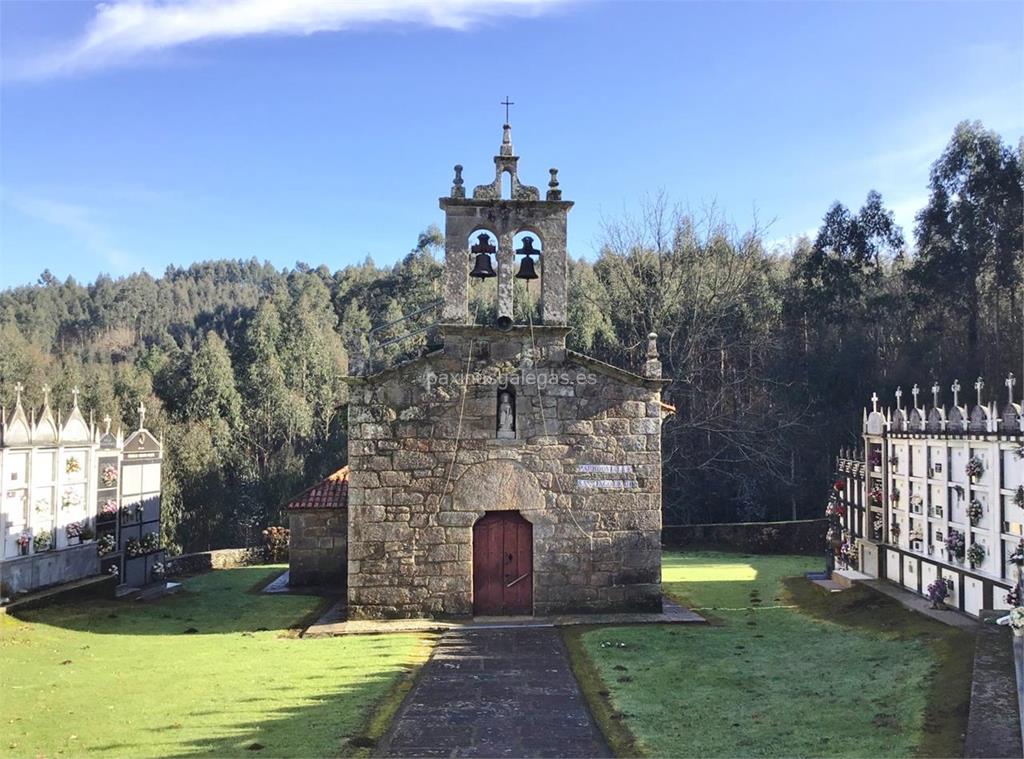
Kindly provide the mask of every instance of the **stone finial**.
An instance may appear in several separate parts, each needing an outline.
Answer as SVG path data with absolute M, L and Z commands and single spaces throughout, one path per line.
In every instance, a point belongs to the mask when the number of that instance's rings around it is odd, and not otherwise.
M 958 397 L 961 387 L 958 380 L 956 378 L 951 386 L 951 390 L 953 394 L 953 404 L 955 407 L 958 406 Z
M 49 406 L 49 398 L 51 390 L 50 386 L 47 384 L 43 384 L 41 388 L 43 395 L 43 407 L 46 408 Z
M 144 428 L 144 424 L 146 412 L 146 408 L 144 403 L 141 399 L 138 407 L 139 421 L 139 425 L 138 429 L 141 430 Z
M 896 399 L 896 407 L 898 411 L 902 411 L 901 403 L 901 399 L 903 394 L 903 392 L 900 386 L 898 386 L 894 394 Z
M 933 396 L 933 408 L 937 408 L 939 404 L 938 399 L 940 387 L 936 380 L 931 388 Z
M 104 424 L 104 434 L 109 436 L 110 432 L 111 424 L 112 420 L 109 414 L 105 414 L 102 420 Z
M 499 155 L 503 157 L 510 157 L 514 156 L 514 148 L 511 141 L 511 126 L 507 123 L 503 125 L 503 135 Z
M 21 405 L 21 396 L 24 389 L 24 386 L 20 381 L 15 383 L 14 387 L 16 395 L 15 404 L 15 409 Z
M 451 194 L 451 198 L 465 198 L 465 194 L 464 181 L 462 177 L 463 166 L 457 163 L 454 167 L 454 176 Z
M 73 398 L 73 408 L 78 408 L 78 397 L 80 392 L 78 387 L 74 386 L 71 391 Z
M 1013 389 L 1016 383 L 1016 379 L 1011 371 L 1008 376 L 1004 383 L 1008 390 L 1008 400 L 1011 405 L 1013 404 L 1014 393 Z
M 985 385 L 983 378 L 979 376 L 974 384 L 974 386 L 977 392 L 977 405 L 980 406 L 982 405 L 982 390 Z
M 644 365 L 643 376 L 650 378 L 660 378 L 662 375 L 662 366 L 659 357 L 657 342 L 657 332 L 649 332 L 646 353 L 646 361 Z
M 548 185 L 549 189 L 546 195 L 546 199 L 550 201 L 560 201 L 562 198 L 561 190 L 559 188 L 559 182 L 557 177 L 558 171 L 557 167 L 549 169 L 551 178 Z
M 918 409 L 918 396 L 920 392 L 919 386 L 915 383 L 912 388 L 911 393 L 913 397 L 913 405 L 914 409 Z

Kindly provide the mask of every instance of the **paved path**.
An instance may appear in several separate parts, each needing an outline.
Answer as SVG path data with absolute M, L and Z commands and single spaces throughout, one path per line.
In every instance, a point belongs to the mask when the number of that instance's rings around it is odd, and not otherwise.
M 550 628 L 517 628 L 450 631 L 441 638 L 415 686 L 406 699 L 379 750 L 381 757 L 607 757 L 612 756 L 588 709 L 570 667 L 568 654 L 558 630 Z
M 973 635 L 977 633 L 981 623 L 976 619 L 953 608 L 938 610 L 932 609 L 930 601 L 922 596 L 907 590 L 886 580 L 875 579 L 861 581 L 866 585 L 898 601 L 907 608 L 925 615 L 935 620 L 960 629 Z

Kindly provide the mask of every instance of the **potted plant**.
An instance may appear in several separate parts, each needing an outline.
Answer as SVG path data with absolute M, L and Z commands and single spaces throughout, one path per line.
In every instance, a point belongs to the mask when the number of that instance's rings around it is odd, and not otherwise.
M 142 546 L 139 540 L 135 538 L 131 538 L 126 541 L 125 547 L 125 551 L 128 557 L 133 558 L 142 555 L 143 551 Z
M 84 524 L 81 530 L 80 536 L 83 543 L 95 539 L 95 532 L 89 524 Z
M 107 519 L 115 517 L 119 510 L 119 503 L 114 499 L 105 499 L 101 505 L 100 510 L 100 515 Z
M 140 543 L 141 553 L 151 553 L 159 550 L 160 546 L 160 538 L 159 534 L 155 532 L 151 532 L 142 536 Z
M 927 586 L 927 595 L 931 603 L 931 608 L 936 609 L 946 609 L 945 601 L 952 589 L 952 584 L 950 580 L 943 578 L 938 578 Z
M 81 522 L 70 522 L 65 527 L 65 533 L 68 546 L 81 543 L 82 526 Z
M 31 545 L 32 539 L 31 532 L 27 530 L 21 532 L 17 540 L 18 552 L 20 556 L 25 556 L 29 554 L 29 546 Z
M 965 468 L 965 472 L 972 482 L 983 474 L 984 470 L 984 463 L 980 457 L 976 456 L 971 456 L 967 462 Z
M 987 554 L 983 545 L 973 542 L 966 552 L 966 557 L 972 568 L 979 566 L 983 563 Z
M 975 499 L 972 499 L 968 507 L 968 517 L 972 526 L 977 526 L 980 522 L 983 516 L 983 507 L 979 500 Z
M 53 540 L 52 533 L 47 530 L 43 530 L 36 534 L 33 541 L 35 550 L 36 552 L 40 552 L 50 550 L 53 544 Z

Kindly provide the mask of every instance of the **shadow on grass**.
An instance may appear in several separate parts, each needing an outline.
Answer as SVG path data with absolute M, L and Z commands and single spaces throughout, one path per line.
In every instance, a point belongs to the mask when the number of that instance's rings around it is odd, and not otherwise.
M 111 599 L 90 599 L 20 612 L 12 615 L 20 621 L 101 635 L 199 635 L 301 630 L 317 619 L 337 598 L 288 594 L 269 594 L 258 591 L 282 571 L 281 567 L 255 566 L 213 571 L 183 579 L 183 589 L 178 593 L 149 602 Z
M 802 613 L 818 619 L 846 626 L 889 635 L 896 639 L 924 642 L 933 649 L 938 663 L 930 675 L 924 720 L 922 742 L 917 751 L 917 756 L 934 757 L 961 756 L 966 731 L 974 660 L 975 636 L 907 609 L 895 600 L 868 587 L 859 584 L 840 593 L 826 593 L 805 578 L 795 577 L 784 580 L 786 591 Z

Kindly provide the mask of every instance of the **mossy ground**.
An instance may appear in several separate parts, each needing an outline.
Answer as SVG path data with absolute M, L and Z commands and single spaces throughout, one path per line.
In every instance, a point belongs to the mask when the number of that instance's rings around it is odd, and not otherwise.
M 819 568 L 819 560 L 800 557 L 752 556 L 707 551 L 664 555 L 665 592 L 706 614 L 712 625 L 603 628 L 567 634 L 585 690 L 614 748 L 621 754 L 661 756 L 960 756 L 966 719 L 973 648 L 971 636 L 906 610 L 894 601 L 865 587 L 828 595 L 802 578 L 803 572 Z
M 294 628 L 317 611 L 321 598 L 249 592 L 273 575 L 268 567 L 219 570 L 188 579 L 183 593 L 151 603 L 93 601 L 24 612 L 19 619 L 0 617 L 0 680 L 4 685 L 3 711 L 5 727 L 0 750 L 5 756 L 130 756 L 134 757 L 239 756 L 307 757 L 346 754 L 365 744 L 365 734 L 379 732 L 371 716 L 423 657 L 424 636 L 406 634 L 299 640 Z

